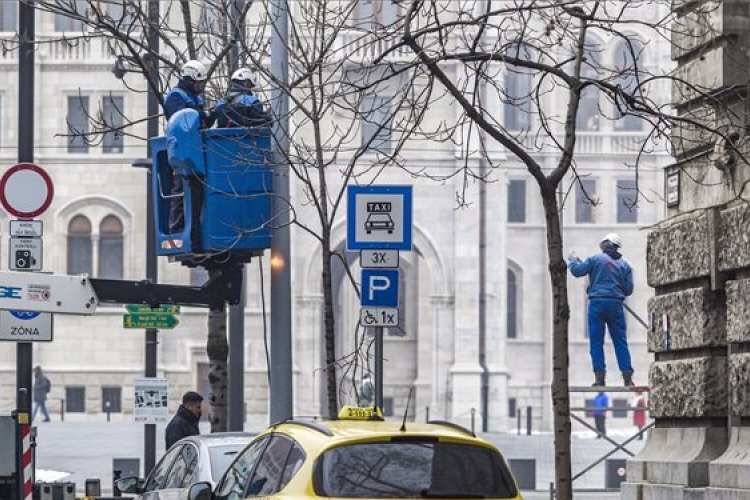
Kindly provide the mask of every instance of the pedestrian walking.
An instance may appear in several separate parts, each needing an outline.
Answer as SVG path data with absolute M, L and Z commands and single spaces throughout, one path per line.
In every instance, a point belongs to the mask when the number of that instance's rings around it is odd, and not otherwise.
M 605 325 L 608 330 L 614 346 L 618 364 L 625 386 L 633 386 L 633 369 L 627 341 L 625 313 L 623 303 L 626 297 L 631 295 L 634 287 L 631 266 L 621 255 L 620 250 L 622 246 L 620 236 L 610 232 L 600 242 L 601 253 L 588 257 L 582 262 L 573 251 L 569 256 L 569 268 L 572 275 L 576 277 L 590 276 L 587 291 L 589 300 L 588 317 L 590 352 L 595 378 L 594 386 L 606 386 L 606 366 L 604 352 L 604 343 Z
M 642 391 L 638 390 L 632 403 L 633 413 L 633 424 L 638 427 L 639 432 L 638 439 L 643 440 L 643 435 L 641 432 L 646 425 L 646 411 L 648 404 L 648 400 L 646 396 Z
M 34 404 L 32 415 L 32 422 L 36 416 L 38 411 L 41 409 L 44 417 L 44 422 L 49 422 L 50 418 L 46 403 L 47 395 L 51 389 L 51 382 L 44 374 L 41 367 L 37 365 L 34 369 L 33 400 Z
M 596 430 L 598 431 L 597 439 L 599 439 L 606 435 L 606 423 L 607 409 L 609 406 L 609 396 L 604 392 L 599 392 L 594 399 L 592 406 L 592 413 L 594 417 Z
M 200 435 L 199 424 L 202 413 L 202 404 L 203 398 L 199 393 L 192 391 L 187 391 L 182 398 L 182 402 L 175 415 L 166 427 L 165 433 L 166 449 L 168 449 L 176 442 L 185 437 L 196 435 Z

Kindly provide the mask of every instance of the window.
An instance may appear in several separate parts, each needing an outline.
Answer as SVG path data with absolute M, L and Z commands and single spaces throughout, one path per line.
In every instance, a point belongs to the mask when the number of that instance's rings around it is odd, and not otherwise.
M 598 131 L 600 126 L 600 114 L 599 105 L 600 93 L 598 87 L 594 85 L 590 85 L 585 87 L 580 96 L 579 107 L 576 119 L 576 125 L 578 130 L 583 131 Z M 599 61 L 598 46 L 592 44 L 586 51 L 582 65 L 581 72 L 581 80 L 584 82 L 597 79 L 599 77 L 598 73 Z
M 92 274 L 93 267 L 92 262 L 91 224 L 88 218 L 79 214 L 71 220 L 68 226 L 67 247 L 67 273 L 75 275 L 78 274 Z
M 507 315 L 506 322 L 507 338 L 516 339 L 518 334 L 517 311 L 518 301 L 517 303 L 518 286 L 516 273 L 512 269 L 508 268 L 507 271 Z
M 528 130 L 530 126 L 530 117 L 532 106 L 532 82 L 533 76 L 529 70 L 508 65 L 506 71 L 505 80 L 504 121 L 505 129 L 513 131 Z M 527 48 L 517 44 L 509 49 L 508 56 L 524 60 L 530 60 L 530 54 Z
M 273 495 L 280 491 L 282 486 L 280 481 L 283 477 L 287 461 L 294 444 L 291 439 L 285 437 L 280 435 L 274 435 L 269 445 L 264 452 L 248 485 L 245 492 L 245 496 L 266 496 Z
M 627 41 L 623 40 L 615 50 L 614 61 L 616 75 L 613 82 L 618 85 L 627 93 L 637 98 L 641 97 L 641 90 L 637 80 L 638 70 L 644 66 L 644 47 L 636 40 Z M 624 99 L 618 97 L 614 105 L 615 129 L 621 131 L 638 131 L 642 129 L 643 121 L 636 116 L 623 114 L 628 106 Z
M 0 31 L 5 32 L 16 32 L 17 28 L 18 2 L 15 0 L 11 0 L 7 1 L 3 0 L 0 3 Z
M 363 29 L 377 29 L 393 25 L 403 14 L 401 7 L 397 0 L 359 0 L 356 13 L 357 17 L 356 23 L 356 27 Z
M 86 135 L 89 131 L 89 96 L 76 94 L 68 96 L 67 100 L 68 110 L 67 121 L 68 133 L 73 135 L 68 136 L 68 152 L 73 153 L 87 153 L 89 149 L 88 139 Z
M 177 456 L 164 485 L 166 489 L 175 488 L 187 488 L 194 480 L 194 474 L 198 461 L 198 450 L 191 444 L 186 444 L 182 448 Z
M 123 227 L 121 222 L 116 216 L 110 215 L 103 219 L 100 225 L 100 230 L 98 270 L 98 277 L 102 278 L 117 279 L 122 279 L 123 275 Z
M 269 440 L 268 436 L 264 436 L 250 445 L 232 465 L 230 469 L 225 473 L 220 483 L 215 490 L 218 499 L 223 500 L 238 500 L 244 497 L 246 488 L 250 475 L 254 470 L 260 456 Z
M 510 397 L 512 398 L 508 398 L 508 417 L 515 418 L 517 417 L 517 401 L 515 397 Z
M 633 180 L 619 180 L 617 183 L 617 223 L 637 223 L 637 208 L 636 204 L 637 200 L 637 191 L 636 182 Z
M 629 405 L 627 399 L 617 398 L 612 399 L 612 407 L 614 408 L 612 412 L 612 418 L 628 418 L 628 413 Z
M 577 190 L 575 214 L 577 224 L 578 223 L 594 223 L 594 203 L 597 199 L 596 194 L 596 180 L 592 179 L 579 179 L 577 185 Z
M 362 146 L 381 153 L 390 153 L 392 148 L 391 144 L 390 113 L 389 99 L 384 97 L 374 96 L 365 96 L 362 101 L 361 109 L 362 115 Z
M 102 387 L 102 412 L 119 413 L 122 411 L 121 398 L 121 387 Z
M 114 23 L 125 32 L 140 30 L 140 25 L 136 23 L 138 19 L 138 13 L 140 8 L 139 4 L 131 0 L 104 0 L 107 1 L 106 11 L 107 15 L 111 20 L 110 22 Z
M 102 142 L 104 153 L 123 153 L 123 132 L 120 130 L 123 125 L 124 98 L 121 96 L 111 96 L 105 96 L 102 100 L 102 126 L 109 131 L 104 133 Z
M 178 455 L 183 445 L 176 445 L 164 455 L 162 459 L 154 468 L 148 478 L 143 492 L 149 492 L 162 489 L 168 477 L 168 473 L 171 467 Z
M 526 184 L 526 180 L 510 180 L 508 188 L 508 222 L 517 223 L 522 223 L 526 221 L 526 194 L 525 190 Z
M 65 386 L 65 411 L 71 413 L 81 413 L 85 412 L 85 387 L 69 386 Z
M 75 31 L 79 32 L 85 30 L 85 23 L 81 20 L 74 17 L 70 17 L 62 15 L 55 15 L 55 31 L 60 32 L 66 32 Z M 86 17 L 87 8 L 87 0 L 65 0 L 63 3 L 63 7 L 67 10 L 74 11 L 77 15 L 77 17 Z

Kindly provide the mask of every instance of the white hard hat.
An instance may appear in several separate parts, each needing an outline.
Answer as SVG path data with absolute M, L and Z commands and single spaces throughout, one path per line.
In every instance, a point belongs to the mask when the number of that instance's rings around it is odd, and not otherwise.
M 617 247 L 620 248 L 622 247 L 621 240 L 620 236 L 618 234 L 614 233 L 609 233 L 601 240 L 601 244 L 607 241 L 611 243 Z
M 195 60 L 188 60 L 183 66 L 181 72 L 181 77 L 201 82 L 207 80 L 208 75 L 207 70 L 204 64 L 199 61 Z
M 245 68 L 240 68 L 232 74 L 232 81 L 241 83 L 248 87 L 253 87 L 256 85 L 253 81 L 253 73 L 249 69 Z

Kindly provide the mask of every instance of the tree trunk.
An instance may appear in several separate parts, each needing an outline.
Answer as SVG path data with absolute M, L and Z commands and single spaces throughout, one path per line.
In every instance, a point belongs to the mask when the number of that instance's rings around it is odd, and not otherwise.
M 553 376 L 551 389 L 554 415 L 555 477 L 557 500 L 572 500 L 571 443 L 570 444 L 571 430 L 569 389 L 569 370 L 568 333 L 570 313 L 567 289 L 567 267 L 563 257 L 563 243 L 557 198 L 554 186 L 548 184 L 541 189 L 546 221 L 549 267 L 553 298 Z
M 336 418 L 338 413 L 337 382 L 335 339 L 335 322 L 333 304 L 331 261 L 330 242 L 328 237 L 328 232 L 324 228 L 323 249 L 323 269 L 322 273 L 324 301 L 325 344 L 326 360 L 326 374 L 327 394 L 328 418 Z
M 218 309 L 210 308 L 208 318 L 208 329 L 207 352 L 210 364 L 209 375 L 209 381 L 211 389 L 210 402 L 210 414 L 211 432 L 225 432 L 228 428 L 227 408 L 228 388 L 228 347 L 226 310 L 224 304 Z

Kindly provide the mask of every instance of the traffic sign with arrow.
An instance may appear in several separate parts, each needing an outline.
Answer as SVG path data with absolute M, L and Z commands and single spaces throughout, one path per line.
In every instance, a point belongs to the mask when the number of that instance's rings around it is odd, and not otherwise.
M 173 314 L 179 314 L 181 311 L 179 305 L 162 305 L 162 306 L 153 308 L 147 305 L 139 304 L 127 304 L 125 307 L 129 313 L 134 314 L 152 313 Z
M 180 322 L 173 314 L 157 313 L 136 313 L 134 314 L 127 314 L 123 315 L 123 327 L 127 329 L 147 329 L 151 328 L 156 329 L 172 329 Z

